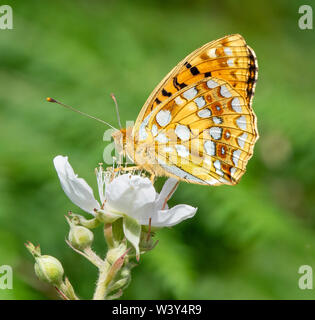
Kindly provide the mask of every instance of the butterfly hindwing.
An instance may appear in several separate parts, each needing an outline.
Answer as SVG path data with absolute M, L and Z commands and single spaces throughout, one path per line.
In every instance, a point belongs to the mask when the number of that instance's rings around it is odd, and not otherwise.
M 146 132 L 153 138 L 153 142 L 148 150 L 150 154 L 154 153 L 154 157 L 159 165 L 170 175 L 174 175 L 186 181 L 203 184 L 236 184 L 245 171 L 246 165 L 252 155 L 254 145 L 258 135 L 256 125 L 256 117 L 244 98 L 227 82 L 218 78 L 209 77 L 202 80 L 181 90 L 167 100 L 152 112 L 146 126 Z

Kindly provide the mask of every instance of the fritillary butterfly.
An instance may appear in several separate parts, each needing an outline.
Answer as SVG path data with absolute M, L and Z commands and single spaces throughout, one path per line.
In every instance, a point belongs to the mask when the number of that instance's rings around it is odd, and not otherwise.
M 170 176 L 186 182 L 206 185 L 237 184 L 244 173 L 248 160 L 252 157 L 254 145 L 258 138 L 256 117 L 251 107 L 254 94 L 258 70 L 257 60 L 254 52 L 246 43 L 241 35 L 235 34 L 208 43 L 193 52 L 180 62 L 160 83 L 151 94 L 142 108 L 134 126 L 112 134 L 116 145 L 124 154 L 129 156 L 138 167 L 151 173 L 151 177 L 160 176 Z

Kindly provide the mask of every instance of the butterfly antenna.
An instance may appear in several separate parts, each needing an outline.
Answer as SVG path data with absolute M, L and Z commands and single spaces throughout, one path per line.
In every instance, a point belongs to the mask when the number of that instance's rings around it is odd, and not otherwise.
M 122 128 L 120 117 L 118 105 L 117 100 L 114 94 L 112 93 L 111 92 L 111 96 L 115 104 L 115 107 L 118 121 L 118 123 L 121 130 Z
M 100 119 L 85 113 L 74 108 L 70 106 L 64 104 L 52 98 L 48 97 L 47 99 L 46 97 L 46 101 L 58 104 L 66 108 L 71 110 L 84 116 L 92 119 L 102 123 L 110 127 L 115 130 L 119 131 L 119 130 L 103 120 Z

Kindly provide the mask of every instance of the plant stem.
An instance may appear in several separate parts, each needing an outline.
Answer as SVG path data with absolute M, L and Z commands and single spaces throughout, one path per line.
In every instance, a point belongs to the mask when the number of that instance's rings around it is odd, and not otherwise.
M 113 235 L 112 228 L 112 224 L 108 224 L 110 223 L 104 225 L 104 233 L 105 239 L 109 248 L 113 248 L 114 246 Z
M 55 287 L 56 289 L 65 301 L 66 300 L 79 300 L 79 299 L 76 295 L 72 286 L 68 278 L 66 278 L 64 282 L 61 284 L 59 288 Z M 66 299 L 65 298 L 66 296 Z
M 73 247 L 71 243 L 67 240 L 65 240 L 68 245 L 70 248 L 84 257 L 97 267 L 100 268 L 103 262 L 101 258 L 90 248 L 87 248 L 83 250 L 85 251 L 81 251 Z
M 94 265 L 98 266 L 101 266 L 103 263 L 102 259 L 90 248 L 92 247 L 89 247 L 84 249 L 84 253 L 91 259 L 89 259 Z
M 105 262 L 102 267 L 99 268 L 100 272 L 99 273 L 99 277 L 97 283 L 95 292 L 93 298 L 93 300 L 105 300 L 106 298 L 106 292 L 108 283 L 107 279 L 108 273 L 110 269 L 110 265 L 105 259 Z

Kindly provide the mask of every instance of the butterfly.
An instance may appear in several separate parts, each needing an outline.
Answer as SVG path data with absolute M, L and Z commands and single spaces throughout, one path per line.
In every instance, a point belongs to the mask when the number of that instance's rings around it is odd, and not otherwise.
M 258 133 L 256 116 L 252 108 L 252 104 L 258 73 L 258 65 L 254 51 L 246 43 L 243 37 L 237 33 L 208 43 L 193 52 L 176 65 L 157 86 L 148 98 L 141 110 L 133 127 L 123 129 L 112 134 L 117 149 L 132 159 L 138 169 L 143 169 L 150 173 L 153 181 L 156 176 L 167 176 L 191 183 L 207 185 L 237 184 L 245 172 L 247 163 L 252 156 L 255 143 L 259 137 Z

